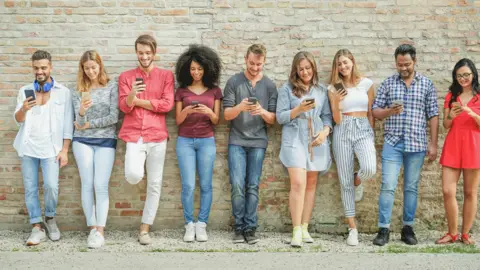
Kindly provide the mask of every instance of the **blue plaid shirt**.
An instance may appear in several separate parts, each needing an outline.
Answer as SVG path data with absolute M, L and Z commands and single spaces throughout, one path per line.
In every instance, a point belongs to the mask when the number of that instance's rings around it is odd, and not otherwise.
M 384 138 L 385 142 L 393 146 L 400 140 L 404 140 L 406 152 L 419 152 L 427 150 L 427 119 L 438 116 L 439 112 L 437 100 L 437 92 L 431 80 L 416 71 L 414 79 L 408 89 L 398 73 L 387 78 L 380 86 L 377 91 L 377 95 L 372 106 L 372 110 L 379 108 L 383 109 L 392 106 L 393 101 L 398 100 L 403 100 L 404 104 L 404 109 L 401 114 L 388 117 L 385 122 L 384 129 Z

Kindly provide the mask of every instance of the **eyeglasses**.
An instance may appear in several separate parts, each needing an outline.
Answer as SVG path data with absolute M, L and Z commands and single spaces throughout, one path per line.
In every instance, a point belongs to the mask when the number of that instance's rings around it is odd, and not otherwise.
M 473 74 L 471 73 L 465 73 L 463 74 L 457 74 L 456 77 L 458 79 L 463 79 L 461 78 L 467 79 Z

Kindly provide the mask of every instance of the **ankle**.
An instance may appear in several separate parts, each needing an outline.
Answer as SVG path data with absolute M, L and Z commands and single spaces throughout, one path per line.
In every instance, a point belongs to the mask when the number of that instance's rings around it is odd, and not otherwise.
M 41 229 L 42 229 L 42 227 L 40 223 L 35 223 L 37 224 L 32 224 L 32 228 L 37 227 Z
M 310 224 L 306 223 L 303 223 L 301 226 L 302 230 L 307 231 L 308 231 L 308 225 Z
M 103 236 L 104 234 L 104 227 L 97 227 L 96 230 L 98 232 Z
M 150 228 L 150 225 L 148 224 L 143 224 L 143 222 L 140 226 L 140 231 L 141 233 L 146 232 L 148 233 Z

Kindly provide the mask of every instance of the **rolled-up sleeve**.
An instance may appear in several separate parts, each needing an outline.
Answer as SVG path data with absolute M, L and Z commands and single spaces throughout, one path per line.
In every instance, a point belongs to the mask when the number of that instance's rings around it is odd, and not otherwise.
M 128 81 L 125 74 L 123 73 L 122 73 L 119 78 L 118 83 L 118 92 L 119 90 L 118 99 L 118 106 L 121 111 L 126 114 L 131 113 L 135 106 L 133 106 L 129 107 L 126 102 L 128 97 L 128 95 L 131 89 L 131 87 L 128 83 Z
M 426 110 L 427 118 L 429 119 L 431 118 L 439 115 L 439 111 L 437 99 L 437 91 L 433 83 L 434 82 L 431 82 L 426 97 Z
M 73 118 L 74 120 L 73 106 L 72 97 L 71 93 L 69 89 L 65 89 L 66 94 L 64 95 L 66 96 L 65 101 L 64 125 L 63 134 L 63 139 L 69 139 L 71 140 L 73 136 Z
M 19 90 L 17 97 L 17 102 L 13 115 L 14 120 L 18 127 L 24 124 L 24 120 L 23 122 L 19 122 L 17 121 L 15 116 L 18 111 L 22 108 L 24 100 L 25 100 L 25 95 L 23 89 L 23 88 Z
M 386 97 L 387 84 L 385 80 L 380 86 L 377 91 L 377 92 L 376 96 L 372 105 L 372 110 L 376 109 L 377 108 L 382 108 L 382 109 L 386 107 L 387 98 Z
M 278 123 L 283 125 L 284 124 L 289 123 L 291 120 L 291 110 L 289 94 L 289 90 L 288 86 L 285 84 L 280 88 L 278 90 L 278 95 L 276 107 L 276 118 Z
M 276 108 L 277 104 L 278 94 L 277 90 L 276 85 L 272 83 L 268 87 L 269 98 L 268 101 L 268 106 L 267 110 L 270 112 L 276 112 Z
M 223 102 L 223 107 L 224 109 L 232 107 L 234 107 L 236 104 L 235 100 L 234 83 L 232 78 L 228 80 L 224 89 Z
M 322 105 L 322 109 L 319 116 L 320 117 L 322 121 L 324 126 L 326 126 L 330 127 L 330 130 L 333 131 L 332 119 L 332 115 L 329 100 L 327 96 L 326 96 L 324 100 L 324 104 Z M 325 90 L 325 95 L 327 95 L 327 90 Z
M 150 101 L 152 105 L 153 109 L 154 112 L 161 113 L 166 113 L 170 111 L 173 107 L 174 105 L 174 78 L 173 73 L 169 71 L 166 77 L 164 86 L 161 98 L 159 99 L 151 99 Z

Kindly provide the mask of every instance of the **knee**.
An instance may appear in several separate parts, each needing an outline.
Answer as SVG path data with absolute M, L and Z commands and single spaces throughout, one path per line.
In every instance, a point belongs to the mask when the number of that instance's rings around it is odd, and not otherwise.
M 305 183 L 302 181 L 294 181 L 292 182 L 291 183 L 291 191 L 294 192 L 300 192 L 306 188 L 306 183 Z
M 94 189 L 95 189 L 95 193 L 98 194 L 99 194 L 103 195 L 108 194 L 108 183 L 107 185 L 103 184 L 95 184 Z
M 126 172 L 125 173 L 125 178 L 127 182 L 133 185 L 139 183 L 143 178 L 143 172 L 133 171 L 128 171 Z
M 232 182 L 231 185 L 231 194 L 232 196 L 236 196 L 243 195 L 244 193 L 244 185 L 238 182 Z
M 454 189 L 448 188 L 443 188 L 442 191 L 444 199 L 450 199 L 455 197 L 456 195 L 456 193 Z
M 370 164 L 372 165 L 369 165 L 364 168 L 363 169 L 365 177 L 365 179 L 371 179 L 375 177 L 376 173 L 376 165 L 374 164 Z
M 208 183 L 200 184 L 200 188 L 201 192 L 211 192 L 212 190 L 212 183 L 210 182 Z
M 195 187 L 196 186 L 189 184 L 191 183 L 182 183 L 182 193 L 187 194 L 193 194 Z
M 48 181 L 44 182 L 44 190 L 47 192 L 51 192 L 51 191 L 55 192 L 58 191 L 58 182 L 56 181 Z
M 316 189 L 317 183 L 316 179 L 315 181 L 307 181 L 306 188 L 307 191 L 315 191 Z
M 476 202 L 477 192 L 476 190 L 464 188 L 464 199 L 465 201 L 470 200 L 468 201 L 475 200 Z

